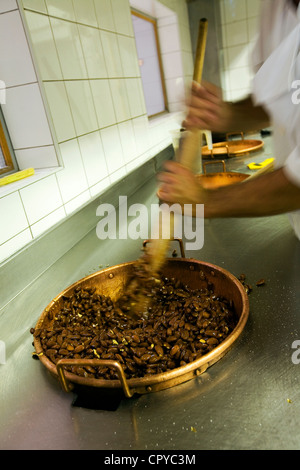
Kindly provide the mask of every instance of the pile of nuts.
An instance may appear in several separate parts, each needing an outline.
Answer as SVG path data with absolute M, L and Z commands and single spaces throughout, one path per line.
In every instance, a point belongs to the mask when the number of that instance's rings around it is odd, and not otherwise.
M 144 377 L 168 371 L 188 364 L 212 350 L 226 338 L 236 326 L 238 319 L 230 302 L 216 296 L 211 286 L 197 290 L 191 290 L 180 282 L 173 279 L 161 278 L 152 289 L 147 315 L 132 316 L 108 296 L 100 295 L 95 289 L 85 288 L 78 288 L 71 294 L 62 298 L 62 305 L 60 311 L 54 315 L 52 311 L 48 312 L 48 327 L 30 330 L 34 337 L 39 337 L 43 352 L 54 365 L 62 358 L 75 359 L 111 359 L 119 362 L 122 366 L 127 379 Z M 79 376 L 84 377 L 112 380 L 117 379 L 116 371 L 107 367 L 74 365 L 65 369 Z

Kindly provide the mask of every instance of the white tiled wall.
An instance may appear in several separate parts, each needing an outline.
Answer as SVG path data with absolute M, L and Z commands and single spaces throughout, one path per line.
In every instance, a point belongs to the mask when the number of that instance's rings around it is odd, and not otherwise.
M 156 154 L 171 143 L 170 130 L 180 127 L 181 116 L 174 113 L 149 122 L 146 112 L 131 19 L 129 0 L 18 0 L 0 0 L 0 79 L 6 83 L 7 103 L 2 107 L 20 169 L 34 166 L 36 170 L 33 177 L 0 188 L 0 262 L 4 260 L 38 236 L 97 196 L 112 184 Z M 169 98 L 176 100 L 173 110 L 180 109 L 184 95 L 184 83 L 192 74 L 191 51 L 188 32 L 188 18 L 185 0 L 161 0 L 160 22 L 161 32 L 175 17 L 177 32 L 180 38 L 175 51 L 163 50 L 164 54 L 176 54 L 177 75 L 169 57 L 166 79 L 173 81 Z M 153 0 L 137 0 L 140 6 L 155 5 L 160 7 L 160 2 Z M 181 68 L 178 67 L 180 50 L 182 54 Z
M 228 100 L 236 100 L 244 97 L 250 93 L 253 76 L 253 72 L 251 68 L 251 56 L 256 37 L 260 12 L 260 6 L 261 0 L 219 0 L 221 24 L 219 29 L 220 35 L 221 53 L 221 61 L 222 67 L 221 74 L 222 88 L 224 92 L 224 98 Z

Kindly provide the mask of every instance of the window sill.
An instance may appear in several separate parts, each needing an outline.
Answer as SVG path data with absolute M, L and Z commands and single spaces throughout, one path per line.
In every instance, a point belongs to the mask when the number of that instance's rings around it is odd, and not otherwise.
M 0 198 L 4 197 L 12 193 L 20 190 L 27 186 L 28 186 L 59 171 L 63 169 L 60 167 L 56 167 L 54 168 L 36 169 L 34 175 L 30 176 L 18 181 L 16 181 L 0 187 Z

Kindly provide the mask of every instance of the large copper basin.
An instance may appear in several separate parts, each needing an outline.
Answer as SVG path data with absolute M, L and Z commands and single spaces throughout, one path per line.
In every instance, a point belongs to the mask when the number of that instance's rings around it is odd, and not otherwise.
M 39 337 L 34 337 L 35 354 L 50 373 L 59 379 L 65 391 L 71 391 L 76 385 L 105 388 L 123 389 L 125 396 L 130 397 L 136 394 L 142 394 L 162 390 L 190 380 L 205 372 L 208 368 L 221 359 L 232 347 L 241 334 L 246 324 L 249 313 L 249 306 L 248 297 L 243 286 L 237 278 L 223 268 L 208 263 L 186 258 L 173 258 L 167 260 L 162 273 L 165 277 L 170 277 L 180 280 L 184 280 L 185 284 L 194 289 L 205 287 L 207 282 L 214 284 L 214 290 L 217 295 L 231 301 L 238 318 L 238 323 L 230 335 L 214 349 L 200 358 L 184 366 L 159 374 L 137 379 L 126 379 L 121 364 L 116 361 L 93 359 L 86 360 L 62 359 L 55 365 L 43 353 Z M 109 296 L 115 301 L 122 295 L 128 280 L 133 272 L 134 262 L 129 262 L 108 268 L 90 275 L 73 284 L 62 292 L 45 308 L 37 322 L 36 328 L 50 328 L 53 321 L 48 319 L 48 313 L 50 309 L 54 314 L 60 310 L 62 303 L 62 297 L 70 295 L 78 287 L 86 288 L 91 287 L 96 288 L 97 293 Z M 79 365 L 108 366 L 114 368 L 118 374 L 119 380 L 109 380 L 80 377 L 65 370 L 66 365 Z M 206 276 L 207 281 L 202 281 L 201 271 Z

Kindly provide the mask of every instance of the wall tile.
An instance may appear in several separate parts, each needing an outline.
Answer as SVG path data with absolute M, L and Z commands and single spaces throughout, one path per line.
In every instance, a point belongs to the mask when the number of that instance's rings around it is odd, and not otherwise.
M 0 15 L 0 55 L 1 59 L 0 64 L 0 76 L 2 81 L 4 81 L 7 87 L 15 86 L 34 82 L 37 80 L 24 30 L 19 11 L 14 11 Z
M 228 46 L 227 35 L 227 29 L 226 24 L 222 25 L 221 26 L 221 39 L 222 47 L 224 48 Z M 230 31 L 229 29 L 229 33 L 230 35 Z
M 31 185 L 29 185 L 20 191 L 21 198 L 30 224 L 33 224 L 55 210 L 62 206 L 62 200 L 55 175 L 52 175 Z
M 127 163 L 133 160 L 137 155 L 135 136 L 133 128 L 132 121 L 127 121 L 122 123 L 118 124 L 119 131 L 124 158 L 124 161 Z
M 101 139 L 99 132 L 94 132 L 78 138 L 78 140 L 80 149 L 84 166 L 87 179 L 89 187 L 93 186 L 101 180 L 108 176 L 108 171 Z
M 15 192 L 7 196 L 0 198 L 0 211 L 1 215 L 0 236 L 0 245 L 4 243 L 11 238 L 28 228 L 28 223 L 19 193 Z
M 219 0 L 219 4 L 220 18 L 221 25 L 224 25 L 222 24 L 226 23 L 225 13 L 224 0 Z
M 229 78 L 231 90 L 240 89 L 250 88 L 251 84 L 251 76 L 249 72 L 249 68 L 247 67 L 240 67 L 242 68 L 233 69 L 229 70 Z
M 224 0 L 224 4 L 225 20 L 228 23 L 245 19 L 247 17 L 246 0 Z
M 183 74 L 183 73 L 182 55 L 180 51 L 175 51 L 177 52 L 172 52 L 167 54 L 163 54 L 162 57 L 163 64 L 164 74 L 165 79 L 173 78 L 184 75 Z
M 80 151 L 78 143 L 76 139 L 60 144 L 60 151 L 64 167 L 64 169 L 58 172 L 56 175 L 63 201 L 65 204 L 73 199 L 88 189 L 88 185 Z
M 107 72 L 104 54 L 101 41 L 99 30 L 97 29 L 85 26 L 79 25 L 78 27 L 83 51 L 86 65 L 88 77 L 92 79 L 95 78 L 107 78 Z
M 255 41 L 257 37 L 259 30 L 259 17 L 252 17 L 254 18 L 249 18 L 248 23 L 248 29 L 249 41 Z
M 193 77 L 194 67 L 194 62 L 192 53 L 190 52 L 183 51 L 182 54 L 182 59 L 183 73 L 185 77 L 186 77 L 190 76 Z
M 118 128 L 117 126 L 112 126 L 107 128 L 100 131 L 102 141 L 106 160 L 107 165 L 109 174 L 111 174 L 115 171 L 121 168 L 125 164 L 122 149 Z
M 110 175 L 110 183 L 113 184 L 117 183 L 118 181 L 126 176 L 127 172 L 125 165 Z
M 73 21 L 77 20 L 76 19 L 72 0 L 45 0 L 49 15 L 68 20 Z
M 220 8 L 222 28 L 220 57 L 224 59 L 221 63 L 222 70 L 221 79 L 224 99 L 235 100 L 241 99 L 251 92 L 253 74 L 252 67 L 252 52 L 258 29 L 259 15 L 261 0 L 249 0 L 237 1 L 221 0 L 220 4 Z
M 239 21 L 235 23 L 231 23 L 226 25 L 226 29 L 227 45 L 229 47 L 242 44 L 246 44 L 248 41 L 247 22 L 248 21 L 244 20 L 243 21 Z
M 86 24 L 95 27 L 99 26 L 98 25 L 97 20 L 96 13 L 93 0 L 75 0 L 74 2 L 73 0 L 73 5 L 77 22 L 80 23 Z
M 111 78 L 123 77 L 123 73 L 121 60 L 118 43 L 117 35 L 106 31 L 101 31 L 101 37 L 103 48 L 106 64 L 108 75 Z
M 50 20 L 61 66 L 64 79 L 81 79 L 88 78 L 85 62 L 81 45 L 80 37 L 77 24 L 58 19 L 52 18 Z
M 62 142 L 75 137 L 76 133 L 72 115 L 64 82 L 45 82 L 44 86 L 55 130 L 56 135 L 58 142 Z
M 248 17 L 258 17 L 260 16 L 261 6 L 261 0 L 246 0 L 247 6 L 247 11 Z
M 43 13 L 47 13 L 47 8 L 44 0 L 22 0 L 23 7 L 29 9 L 39 12 Z
M 110 178 L 108 177 L 106 177 L 98 183 L 92 186 L 91 185 L 90 192 L 92 197 L 98 196 L 100 194 L 106 190 L 111 185 Z
M 166 79 L 167 87 L 168 103 L 175 102 L 179 102 L 183 104 L 181 105 L 184 105 L 185 99 L 185 94 L 184 83 L 182 78 L 176 78 L 167 80 Z
M 235 46 L 227 49 L 227 55 L 228 61 L 227 68 L 248 67 L 249 65 L 249 53 L 248 46 L 243 45 L 241 46 Z
M 31 32 L 31 38 L 33 45 L 35 58 L 39 69 L 40 75 L 43 80 L 60 80 L 63 78 L 56 47 L 55 44 L 49 19 L 47 16 L 32 12 L 26 11 L 25 16 L 28 26 Z M 45 54 L 45 50 L 47 50 L 47 54 Z
M 92 93 L 94 99 L 99 128 L 106 127 L 116 123 L 116 118 L 114 110 L 113 102 L 109 84 L 109 80 L 91 80 L 90 82 Z
M 113 3 L 109 0 L 94 0 L 95 8 L 98 24 L 101 29 L 112 31 L 115 31 L 115 27 L 111 3 Z
M 38 237 L 58 223 L 62 221 L 66 216 L 65 208 L 61 207 L 60 208 L 54 211 L 37 222 L 31 225 L 31 229 L 33 237 L 36 238 Z
M 178 28 L 177 24 L 172 24 L 162 28 L 158 28 L 158 32 L 159 36 L 161 52 L 162 54 L 170 52 L 174 52 L 182 49 L 181 48 L 181 47 L 179 39 Z
M 59 166 L 56 151 L 54 146 L 46 146 L 42 147 L 37 147 L 29 149 L 17 150 L 16 149 L 15 154 L 18 164 L 20 170 L 32 167 L 36 169 L 45 168 L 55 167 Z
M 129 1 L 119 0 L 115 0 L 111 2 L 114 21 L 115 27 L 118 33 L 130 36 L 134 36 L 131 15 L 130 6 Z
M 125 80 L 130 110 L 130 114 L 131 118 L 139 116 L 143 114 L 146 114 L 146 110 L 144 94 L 141 79 L 137 79 L 133 78 L 134 79 L 127 79 Z
M 53 143 L 49 128 L 44 106 L 38 84 L 31 84 L 7 89 L 6 94 L 7 98 L 6 103 L 2 108 L 5 118 L 7 126 L 10 131 L 10 135 L 14 149 L 20 149 L 37 146 L 50 145 Z
M 143 117 L 139 117 L 132 120 L 135 137 L 136 143 L 137 154 L 141 154 L 145 152 L 149 147 L 149 142 L 150 144 L 149 137 L 148 120 L 147 116 L 141 116 Z
M 136 44 L 134 38 L 119 35 L 118 38 L 119 50 L 121 59 L 123 74 L 124 77 L 137 77 L 140 75 L 140 71 L 138 63 L 137 56 Z
M 83 207 L 84 204 L 88 203 L 91 198 L 90 191 L 88 190 L 76 197 L 66 204 L 65 203 L 65 208 L 67 215 L 69 215 L 74 212 L 78 209 L 82 207 Z
M 180 30 L 180 38 L 181 48 L 186 51 L 190 51 L 190 50 L 192 46 L 191 41 L 189 25 L 185 27 L 181 27 Z
M 74 81 L 66 81 L 65 83 L 74 123 L 77 136 L 85 134 L 89 132 L 95 131 L 98 127 L 97 119 L 92 95 L 90 85 L 88 80 L 82 80 L 78 81 L 76 80 Z
M 4 261 L 17 252 L 23 248 L 31 242 L 33 238 L 32 237 L 30 229 L 28 228 L 12 238 L 9 239 L 4 243 L 0 245 L 0 259 L 2 262 Z
M 241 100 L 247 98 L 245 97 L 249 96 L 250 90 L 250 88 L 245 88 L 237 90 L 232 90 L 230 96 L 230 100 L 235 101 Z
M 130 110 L 128 101 L 126 88 L 126 84 L 124 79 L 116 79 L 110 81 L 110 85 L 114 106 L 117 123 L 125 120 L 130 119 Z

